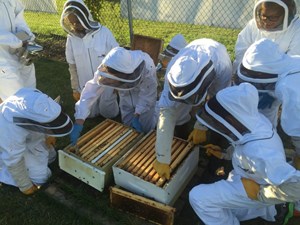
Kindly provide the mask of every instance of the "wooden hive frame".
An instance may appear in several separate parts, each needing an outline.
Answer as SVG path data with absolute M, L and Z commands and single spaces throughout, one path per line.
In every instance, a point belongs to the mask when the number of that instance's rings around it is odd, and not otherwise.
M 91 130 L 81 137 L 79 138 L 77 146 L 78 150 L 77 151 L 70 145 L 65 148 L 65 152 L 66 151 L 73 153 L 84 161 L 100 168 L 104 166 L 111 160 L 114 160 L 114 156 L 118 155 L 122 150 L 130 148 L 135 143 L 134 140 L 141 134 L 134 130 L 119 123 L 108 119 L 103 122 L 99 124 Z
M 193 144 L 178 138 L 173 138 L 171 154 L 171 179 L 167 180 L 160 177 L 154 169 L 153 164 L 156 158 L 155 149 L 156 131 L 150 132 L 135 144 L 128 153 L 118 160 L 113 166 L 116 185 L 115 187 L 110 187 L 110 198 L 111 206 L 149 221 L 156 224 L 167 225 L 172 225 L 174 221 L 176 209 L 172 206 L 178 198 L 196 171 L 199 154 L 198 148 L 194 148 Z M 182 172 L 186 170 L 190 166 L 189 172 Z M 185 175 L 185 179 L 181 179 L 181 175 Z M 191 167 L 188 163 L 192 162 Z M 153 193 L 149 195 L 145 193 Z
M 67 172 L 88 184 L 101 191 L 103 190 L 105 184 L 109 183 L 112 179 L 112 165 L 130 149 L 143 135 L 130 127 L 109 119 L 107 119 L 99 124 L 79 138 L 76 148 L 70 145 L 69 145 L 64 149 L 58 151 L 59 155 L 59 165 L 61 169 Z
M 159 187 L 164 187 L 168 182 L 165 178 L 161 178 L 152 166 L 156 158 L 155 153 L 155 149 L 156 135 L 155 131 L 153 131 L 150 133 L 135 145 L 133 150 L 122 159 L 119 163 L 115 164 L 115 166 L 132 174 L 146 181 L 154 184 Z M 178 138 L 174 138 L 172 143 L 171 162 L 170 166 L 171 172 L 171 177 L 175 173 L 176 169 L 189 153 L 192 150 L 193 144 Z

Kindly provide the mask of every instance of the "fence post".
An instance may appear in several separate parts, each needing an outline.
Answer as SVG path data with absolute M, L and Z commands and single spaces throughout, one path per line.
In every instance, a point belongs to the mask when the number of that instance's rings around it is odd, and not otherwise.
M 133 38 L 133 28 L 132 17 L 132 13 L 131 0 L 127 0 L 127 5 L 128 17 L 129 25 L 130 41 L 130 46 L 132 46 Z

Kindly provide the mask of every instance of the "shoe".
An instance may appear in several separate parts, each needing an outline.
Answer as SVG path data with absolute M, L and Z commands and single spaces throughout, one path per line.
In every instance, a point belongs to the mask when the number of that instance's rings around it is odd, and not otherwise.
M 274 216 L 275 220 L 276 220 L 275 224 L 282 225 L 286 225 L 288 223 L 289 219 L 293 217 L 294 211 L 294 203 L 282 203 L 284 204 L 279 204 L 275 205 L 275 208 L 277 212 L 276 216 Z

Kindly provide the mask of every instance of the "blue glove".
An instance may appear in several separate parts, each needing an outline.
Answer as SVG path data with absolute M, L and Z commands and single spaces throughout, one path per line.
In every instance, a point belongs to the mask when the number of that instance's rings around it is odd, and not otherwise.
M 83 128 L 83 125 L 77 124 L 75 123 L 73 127 L 73 129 L 71 133 L 70 134 L 71 145 L 74 146 L 77 144 L 77 141 L 80 136 L 80 134 Z
M 131 127 L 138 131 L 139 132 L 143 132 L 141 123 L 139 122 L 139 118 L 138 117 L 134 117 L 132 121 L 131 122 Z
M 259 98 L 258 109 L 264 109 L 268 107 L 269 108 L 271 108 L 272 105 L 275 99 L 275 98 L 271 96 L 267 93 L 259 93 Z

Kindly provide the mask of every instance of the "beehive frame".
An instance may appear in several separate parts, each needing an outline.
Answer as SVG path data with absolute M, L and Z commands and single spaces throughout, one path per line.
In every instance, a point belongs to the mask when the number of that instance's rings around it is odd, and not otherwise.
M 106 183 L 110 182 L 112 179 L 112 165 L 136 143 L 144 135 L 129 127 L 112 120 L 106 119 L 81 137 L 79 139 L 76 148 L 70 145 L 63 150 L 59 150 L 59 165 L 61 169 L 99 190 L 102 191 Z

